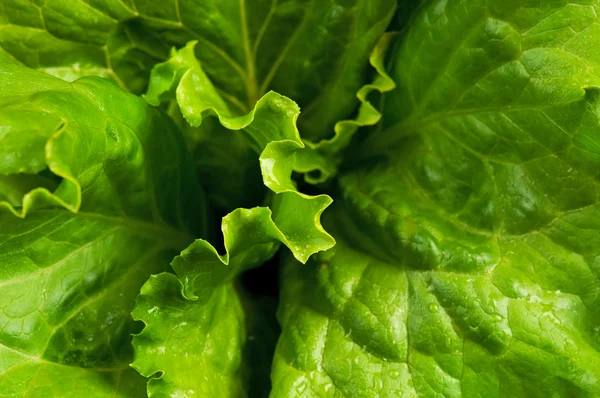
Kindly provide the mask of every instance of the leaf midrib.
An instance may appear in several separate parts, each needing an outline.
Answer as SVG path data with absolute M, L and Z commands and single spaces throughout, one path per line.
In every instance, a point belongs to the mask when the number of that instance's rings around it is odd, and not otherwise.
M 109 367 L 88 367 L 84 368 L 79 366 L 70 365 L 46 360 L 39 357 L 33 356 L 0 343 L 0 351 L 5 350 L 11 352 L 20 356 L 27 359 L 27 362 L 22 362 L 16 365 L 9 368 L 5 371 L 0 373 L 0 378 L 12 370 L 22 365 L 25 365 L 33 363 L 64 367 L 69 369 L 73 368 L 81 370 L 86 370 L 109 373 L 110 372 L 121 372 L 126 370 L 130 368 L 129 363 L 123 361 L 123 366 Z
M 248 111 L 253 108 L 258 99 L 264 95 L 268 90 L 270 84 L 284 60 L 286 55 L 298 39 L 312 12 L 316 0 L 312 0 L 308 6 L 292 35 L 287 41 L 285 45 L 260 84 L 257 78 L 256 71 L 256 53 L 266 27 L 271 21 L 274 10 L 278 3 L 276 0 L 271 3 L 260 30 L 255 43 L 251 43 L 248 27 L 247 8 L 245 0 L 239 0 L 240 10 L 240 24 L 245 62 L 245 66 L 243 67 L 215 44 L 209 41 L 199 33 L 185 25 L 182 20 L 176 21 L 165 20 L 161 18 L 139 15 L 140 18 L 168 24 L 172 24 L 186 31 L 196 39 L 210 46 L 211 49 L 218 54 L 231 65 L 233 69 L 237 72 L 245 83 L 248 103 L 244 111 Z
M 190 34 L 194 39 L 199 40 L 213 52 L 222 58 L 241 78 L 244 82 L 247 93 L 247 105 L 244 110 L 246 112 L 252 109 L 257 100 L 267 92 L 270 84 L 289 51 L 299 37 L 310 16 L 316 0 L 311 1 L 292 35 L 286 42 L 277 58 L 272 64 L 263 81 L 259 82 L 257 78 L 256 52 L 269 23 L 271 22 L 274 10 L 278 3 L 277 0 L 272 1 L 270 5 L 256 40 L 252 44 L 248 29 L 247 6 L 245 0 L 239 0 L 240 10 L 240 25 L 245 62 L 243 66 L 216 44 L 210 41 L 197 31 L 184 24 L 181 18 L 178 2 L 176 4 L 177 21 L 140 14 L 137 10 L 125 7 L 131 14 L 128 18 L 137 18 L 162 24 L 166 26 L 178 28 Z M 106 44 L 97 46 L 105 52 L 106 60 L 106 70 L 114 77 L 116 82 L 125 89 L 126 87 L 114 70 Z M 84 4 L 105 18 L 112 20 L 116 24 L 123 21 L 106 14 L 84 2 Z M 24 28 L 42 30 L 53 36 L 55 36 L 44 27 L 41 28 L 17 25 Z M 39 7 L 40 13 L 43 7 Z M 77 41 L 67 40 L 71 42 Z
M 165 224 L 157 224 L 125 217 L 119 217 L 82 211 L 73 214 L 74 217 L 79 217 L 85 219 L 103 221 L 123 228 L 136 233 L 140 235 L 152 238 L 161 242 L 164 247 L 172 249 L 181 250 L 188 246 L 196 238 L 189 233 L 184 232 Z M 35 211 L 38 213 L 44 213 L 48 214 L 65 213 L 63 209 L 44 209 Z

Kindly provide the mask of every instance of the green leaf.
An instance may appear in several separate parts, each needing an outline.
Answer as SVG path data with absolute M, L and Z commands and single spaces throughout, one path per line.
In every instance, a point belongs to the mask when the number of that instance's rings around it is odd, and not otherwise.
M 522 1 L 436 0 L 425 3 L 396 44 L 388 71 L 399 87 L 384 96 L 383 127 L 358 146 L 352 168 L 339 180 L 339 207 L 326 226 L 339 241 L 335 248 L 301 267 L 292 260 L 286 264 L 279 317 L 283 331 L 275 354 L 272 397 L 343 396 L 554 397 L 591 397 L 600 395 L 600 271 L 598 267 L 600 240 L 599 182 L 597 176 L 600 159 L 599 55 L 589 46 L 600 38 L 600 26 L 595 19 L 600 1 L 544 1 L 529 5 Z
M 315 144 L 305 140 L 306 147 L 298 151 L 294 166 L 294 170 L 305 174 L 305 181 L 314 184 L 323 183 L 337 174 L 337 169 L 342 160 L 343 151 L 348 147 L 359 128 L 377 125 L 381 118 L 381 114 L 371 103 L 367 98 L 375 92 L 383 93 L 393 90 L 396 86 L 385 70 L 385 57 L 389 47 L 397 33 L 390 32 L 382 35 L 370 56 L 369 61 L 376 73 L 372 82 L 361 87 L 356 96 L 361 103 L 355 118 L 351 120 L 343 120 L 336 123 L 334 127 L 334 136 L 328 139 L 324 139 Z
M 0 202 L 6 202 L 14 207 L 22 204 L 23 198 L 27 193 L 36 188 L 44 188 L 50 191 L 57 189 L 58 181 L 51 173 L 31 174 L 26 174 L 22 173 L 20 174 L 0 175 Z
M 207 190 L 208 197 L 215 206 L 224 211 L 230 211 L 237 208 L 250 208 L 262 203 L 265 199 L 267 190 L 263 183 L 257 152 L 246 134 L 233 133 L 222 126 L 216 117 L 207 117 L 199 127 L 192 127 L 184 121 L 182 128 L 186 137 L 192 137 L 193 142 L 190 146 L 198 175 L 202 184 Z
M 90 369 L 79 367 L 73 367 L 52 363 L 42 363 L 25 360 L 21 357 L 10 352 L 4 351 L 0 354 L 7 367 L 11 367 L 19 371 L 8 372 L 2 380 L 2 396 L 11 397 L 18 396 L 35 397 L 39 398 L 61 396 L 76 397 L 83 396 L 93 398 L 115 397 L 132 398 L 140 398 L 148 396 L 142 388 L 144 380 L 133 369 L 126 367 L 119 369 Z
M 236 397 L 245 395 L 242 373 L 242 351 L 246 338 L 245 316 L 240 298 L 233 285 L 233 279 L 243 271 L 260 265 L 274 255 L 282 242 L 294 252 L 294 245 L 300 243 L 304 249 L 312 252 L 318 249 L 318 242 L 312 242 L 309 235 L 303 242 L 292 242 L 278 227 L 270 209 L 257 207 L 252 209 L 238 209 L 224 217 L 222 224 L 226 253 L 221 256 L 206 240 L 198 240 L 185 250 L 171 263 L 177 276 L 165 273 L 152 277 L 143 287 L 132 315 L 134 319 L 143 321 L 146 326 L 141 333 L 134 337 L 135 359 L 132 366 L 144 376 L 149 377 L 160 372 L 160 376 L 150 379 L 148 386 L 148 396 L 168 396 L 185 394 L 191 396 L 216 397 Z
M 400 30 L 406 27 L 410 22 L 411 18 L 416 12 L 420 6 L 427 2 L 425 0 L 400 0 L 396 12 L 388 29 Z
M 227 0 L 213 1 L 183 0 L 161 3 L 150 0 L 123 1 L 117 0 L 50 0 L 34 3 L 21 0 L 6 0 L 0 10 L 0 48 L 28 66 L 71 80 L 84 75 L 96 75 L 111 78 L 135 92 L 142 92 L 151 68 L 166 57 L 168 46 L 181 47 L 191 40 L 200 42 L 196 53 L 209 77 L 226 100 L 244 114 L 249 112 L 259 98 L 272 89 L 295 100 L 305 109 L 299 125 L 305 137 L 318 140 L 331 136 L 336 122 L 350 116 L 356 106 L 354 95 L 364 83 L 369 53 L 387 26 L 395 11 L 396 0 L 338 0 L 327 2 L 312 0 L 287 1 L 271 0 Z
M 310 196 L 298 192 L 291 178 L 296 153 L 305 146 L 300 138 L 296 123 L 299 113 L 298 105 L 288 98 L 273 92 L 264 95 L 249 113 L 241 115 L 232 110 L 209 79 L 193 53 L 197 42 L 191 42 L 179 51 L 172 50 L 172 55 L 168 62 L 157 65 L 152 73 L 148 93 L 144 96 L 150 104 L 158 105 L 163 100 L 176 100 L 186 121 L 192 126 L 199 126 L 209 114 L 217 117 L 222 126 L 229 130 L 242 130 L 245 134 L 248 145 L 260 154 L 259 160 L 264 184 L 277 195 L 273 198 L 274 220 L 278 227 L 287 238 L 288 246 L 300 261 L 305 262 L 311 254 L 332 247 L 335 242 L 322 228 L 319 221 L 320 215 L 331 202 L 331 198 L 326 195 Z M 306 246 L 307 236 L 310 237 L 310 246 Z
M 272 89 L 293 99 L 304 109 L 298 122 L 304 138 L 316 141 L 297 154 L 296 169 L 305 174 L 309 183 L 321 183 L 334 176 L 341 161 L 340 153 L 360 126 L 376 124 L 380 116 L 365 98 L 374 90 L 385 91 L 391 88 L 390 82 L 378 75 L 373 83 L 361 88 L 368 79 L 368 56 L 391 19 L 396 6 L 396 0 L 362 0 L 323 2 L 312 0 L 291 1 L 267 0 L 231 0 L 215 2 L 184 0 L 158 5 L 146 0 L 130 2 L 116 0 L 101 1 L 50 0 L 38 5 L 20 0 L 8 0 L 0 11 L 0 52 L 27 65 L 70 81 L 85 75 L 96 75 L 111 79 L 136 93 L 144 91 L 151 67 L 167 58 L 167 46 L 183 47 L 190 40 L 199 41 L 196 54 L 220 96 L 239 114 L 248 113 L 262 96 Z M 217 207 L 229 211 L 241 206 L 253 206 L 259 204 L 265 193 L 253 188 L 260 183 L 251 148 L 243 137 L 227 138 L 220 125 L 204 126 L 200 128 L 186 128 L 195 138 L 192 146 L 202 181 L 210 181 L 210 198 Z M 382 63 L 373 59 L 382 53 L 376 49 L 370 62 Z M 217 181 L 232 181 L 225 185 Z M 383 69 L 376 65 L 378 73 Z
M 0 149 L 0 195 L 8 200 L 0 204 L 0 392 L 12 396 L 140 396 L 144 390 L 144 380 L 128 369 L 132 354 L 130 333 L 136 329 L 129 314 L 139 289 L 151 274 L 165 270 L 174 254 L 189 245 L 195 235 L 204 233 L 204 202 L 202 192 L 197 184 L 192 162 L 180 134 L 167 116 L 104 79 L 86 77 L 71 83 L 13 64 L 0 63 L 0 120 L 2 124 L 2 145 Z
M 91 75 L 105 77 L 134 92 L 142 92 L 147 82 L 147 77 L 153 65 L 167 57 L 169 45 L 136 18 L 137 13 L 134 2 L 117 0 L 90 1 L 66 0 L 52 0 L 41 2 L 33 2 L 22 0 L 5 0 L 0 11 L 0 53 L 2 58 L 9 57 L 25 65 L 72 82 L 80 77 Z
M 152 73 L 146 100 L 155 106 L 166 100 L 176 100 L 186 121 L 192 126 L 199 126 L 209 114 L 216 116 L 222 126 L 229 130 L 243 130 L 248 147 L 261 154 L 259 160 L 265 185 L 275 193 L 271 201 L 271 208 L 237 209 L 224 218 L 222 224 L 226 253 L 222 257 L 207 241 L 198 240 L 171 263 L 177 277 L 165 273 L 153 278 L 142 288 L 133 316 L 147 325 L 134 339 L 135 353 L 134 367 L 144 376 L 161 375 L 148 381 L 149 396 L 181 394 L 217 397 L 240 396 L 253 389 L 245 388 L 242 359 L 246 337 L 245 318 L 233 281 L 242 271 L 258 266 L 273 256 L 281 243 L 287 246 L 298 260 L 305 262 L 311 254 L 331 248 L 336 241 L 320 226 L 320 215 L 332 200 L 326 195 L 310 196 L 299 193 L 290 178 L 296 152 L 304 147 L 295 124 L 300 110 L 292 100 L 273 92 L 266 93 L 246 115 L 232 110 L 209 79 L 194 55 L 195 42 L 191 42 L 179 51 L 173 50 L 170 60 L 156 66 Z

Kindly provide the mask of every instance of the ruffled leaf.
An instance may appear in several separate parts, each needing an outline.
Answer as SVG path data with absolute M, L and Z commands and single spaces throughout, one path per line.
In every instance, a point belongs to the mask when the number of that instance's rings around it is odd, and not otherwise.
M 313 254 L 332 247 L 335 241 L 320 225 L 320 215 L 331 202 L 331 198 L 325 195 L 311 196 L 299 193 L 291 179 L 296 151 L 304 147 L 295 124 L 300 110 L 293 101 L 272 91 L 264 95 L 249 113 L 240 115 L 230 109 L 201 68 L 193 52 L 196 43 L 192 42 L 178 52 L 174 50 L 170 60 L 155 67 L 146 97 L 147 101 L 156 105 L 165 100 L 176 100 L 183 116 L 192 127 L 201 124 L 208 115 L 214 115 L 227 130 L 241 130 L 258 154 L 264 184 L 275 193 L 271 201 L 271 208 L 237 209 L 224 218 L 222 225 L 226 253 L 222 256 L 207 241 L 198 240 L 173 261 L 172 266 L 177 276 L 162 274 L 152 278 L 143 288 L 133 315 L 147 325 L 134 339 L 136 357 L 133 365 L 141 374 L 148 377 L 160 371 L 160 377 L 151 379 L 148 385 L 149 395 L 193 394 L 218 397 L 244 394 L 241 360 L 245 337 L 245 315 L 241 309 L 240 299 L 233 285 L 233 279 L 246 269 L 258 266 L 273 256 L 283 242 L 298 260 L 304 262 Z
M 289 246 L 297 259 L 304 263 L 312 253 L 330 248 L 335 242 L 331 236 L 324 231 L 319 222 L 320 215 L 332 201 L 327 195 L 309 196 L 298 192 L 291 178 L 296 153 L 305 146 L 300 138 L 296 123 L 300 111 L 297 105 L 286 97 L 271 91 L 264 95 L 249 113 L 240 115 L 234 111 L 220 95 L 202 68 L 194 53 L 195 42 L 191 42 L 182 49 L 173 51 L 170 60 L 157 66 L 151 76 L 151 82 L 145 98 L 150 104 L 158 105 L 162 100 L 176 99 L 184 118 L 193 126 L 199 126 L 207 115 L 215 115 L 222 125 L 229 130 L 240 130 L 244 132 L 253 147 L 260 155 L 259 160 L 264 184 L 276 194 L 274 201 L 274 217 L 278 226 L 289 240 Z
M 283 329 L 274 360 L 272 397 L 340 396 L 417 397 L 600 397 L 600 182 L 597 171 L 600 166 L 600 58 L 591 45 L 600 39 L 600 26 L 595 15 L 599 1 L 580 2 L 542 1 L 531 7 L 520 1 L 436 0 L 424 2 L 394 46 L 387 69 L 399 88 L 383 96 L 381 129 L 367 132 L 349 167 L 338 180 L 338 200 L 324 223 L 339 241 L 335 248 L 312 258 L 306 266 L 289 259 L 285 260 L 279 318 Z
M 0 141 L 0 318 L 0 395 L 128 397 L 143 395 L 145 381 L 127 367 L 132 357 L 131 336 L 134 326 L 129 314 L 139 289 L 151 274 L 164 271 L 175 253 L 186 247 L 197 233 L 203 233 L 204 199 L 181 135 L 167 116 L 102 78 L 83 78 L 72 84 L 9 62 L 0 62 L 0 120 L 3 126 Z
M 273 256 L 282 242 L 294 252 L 296 245 L 301 245 L 304 251 L 313 252 L 320 246 L 309 238 L 293 241 L 280 230 L 269 208 L 239 209 L 224 217 L 222 224 L 226 253 L 222 256 L 206 240 L 198 240 L 185 250 L 171 264 L 177 276 L 165 273 L 153 277 L 144 285 L 132 315 L 134 319 L 143 321 L 146 326 L 141 333 L 134 337 L 135 359 L 132 366 L 147 378 L 160 372 L 160 377 L 150 379 L 148 386 L 148 396 L 157 396 L 183 394 L 210 397 L 232 397 L 244 395 L 242 371 L 242 348 L 246 340 L 245 319 L 239 296 L 232 282 L 241 272 L 260 265 Z
M 109 78 L 134 92 L 142 92 L 147 84 L 150 71 L 156 63 L 166 60 L 170 46 L 181 47 L 191 40 L 196 40 L 202 45 L 197 54 L 211 80 L 229 103 L 244 113 L 250 110 L 258 99 L 269 91 L 274 90 L 296 100 L 306 110 L 300 123 L 304 136 L 316 140 L 329 136 L 335 123 L 351 114 L 356 106 L 354 95 L 364 83 L 369 53 L 389 23 L 396 9 L 397 0 L 337 0 L 329 1 L 299 0 L 295 1 L 227 0 L 212 1 L 180 0 L 173 2 L 104 0 L 100 1 L 52 0 L 31 3 L 20 0 L 4 0 L 0 13 L 0 57 L 14 59 L 30 67 L 70 80 L 86 75 L 94 75 Z
M 338 167 L 342 160 L 342 152 L 348 145 L 359 128 L 376 125 L 381 120 L 381 112 L 367 99 L 373 92 L 384 93 L 393 90 L 396 86 L 394 82 L 386 72 L 384 64 L 387 51 L 397 34 L 390 32 L 383 35 L 380 39 L 370 55 L 369 62 L 377 74 L 372 82 L 361 87 L 356 96 L 360 103 L 357 115 L 354 119 L 337 122 L 334 127 L 334 136 L 329 139 L 325 139 L 315 143 L 305 140 L 306 147 L 297 153 L 294 170 L 305 174 L 305 181 L 314 184 L 322 183 L 336 175 Z

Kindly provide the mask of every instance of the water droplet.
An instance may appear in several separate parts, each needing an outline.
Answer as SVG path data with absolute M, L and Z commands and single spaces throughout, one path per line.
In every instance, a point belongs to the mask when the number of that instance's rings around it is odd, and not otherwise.
M 435 303 L 430 303 L 428 306 L 429 311 L 432 313 L 437 313 L 439 310 L 439 305 Z
M 303 379 L 297 384 L 296 388 L 296 392 L 300 393 L 298 394 L 302 394 L 306 391 L 307 387 L 307 383 L 305 379 Z

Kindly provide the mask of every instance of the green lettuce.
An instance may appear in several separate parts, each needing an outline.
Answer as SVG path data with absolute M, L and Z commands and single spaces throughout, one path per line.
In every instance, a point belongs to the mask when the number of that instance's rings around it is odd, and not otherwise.
M 596 22 L 597 1 L 572 2 L 468 1 L 426 1 L 395 43 L 387 68 L 397 87 L 380 102 L 383 119 L 377 130 L 364 135 L 349 156 L 347 170 L 338 180 L 337 208 L 325 223 L 338 242 L 335 248 L 311 260 L 312 267 L 301 267 L 292 259 L 285 260 L 279 318 L 283 329 L 273 366 L 273 397 L 335 397 L 339 396 L 384 397 L 591 397 L 600 395 L 599 231 L 598 178 L 600 128 L 598 90 L 600 59 L 592 44 L 600 36 L 600 27 Z
M 109 81 L 95 77 L 85 77 L 72 84 L 17 65 L 1 64 L 0 115 L 2 122 L 2 152 L 0 172 L 4 177 L 1 196 L 11 200 L 0 202 L 0 300 L 2 311 L 0 315 L 0 389 L 3 395 L 60 396 L 90 393 L 95 396 L 136 396 L 144 393 L 144 381 L 129 368 L 133 351 L 129 334 L 137 329 L 129 314 L 140 288 L 151 274 L 165 270 L 170 258 L 191 243 L 196 235 L 205 233 L 205 199 L 194 173 L 193 163 L 180 134 L 168 117 L 147 105 L 141 98 L 126 93 Z
M 0 397 L 561 397 L 600 397 L 600 220 L 598 170 L 600 163 L 600 70 L 598 0 L 328 0 L 181 0 L 168 3 L 143 0 L 7 0 L 0 4 Z
M 145 93 L 153 66 L 169 58 L 169 48 L 183 48 L 189 41 L 197 41 L 195 53 L 204 71 L 223 100 L 236 115 L 248 113 L 262 96 L 272 90 L 293 99 L 304 109 L 298 122 L 303 138 L 310 141 L 307 149 L 298 154 L 296 168 L 314 183 L 327 181 L 336 173 L 341 160 L 338 155 L 359 126 L 372 125 L 378 121 L 378 113 L 367 104 L 360 111 L 355 122 L 356 93 L 364 84 L 369 67 L 367 63 L 370 51 L 386 28 L 396 9 L 396 0 L 362 0 L 322 2 L 311 0 L 292 1 L 242 0 L 211 1 L 181 0 L 172 2 L 104 0 L 51 0 L 38 4 L 20 0 L 7 0 L 0 11 L 0 56 L 70 81 L 82 76 L 95 75 L 110 79 L 136 94 Z M 253 150 L 242 136 L 230 137 L 219 123 L 210 120 L 199 128 L 182 125 L 202 183 L 214 205 L 225 212 L 241 206 L 249 207 L 259 204 L 267 192 L 256 188 L 261 182 L 260 174 L 255 171 Z M 367 91 L 390 89 L 379 84 Z M 235 182 L 222 183 L 224 178 Z

